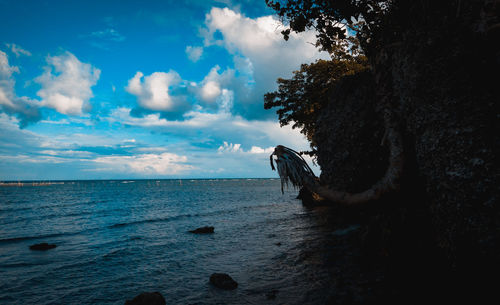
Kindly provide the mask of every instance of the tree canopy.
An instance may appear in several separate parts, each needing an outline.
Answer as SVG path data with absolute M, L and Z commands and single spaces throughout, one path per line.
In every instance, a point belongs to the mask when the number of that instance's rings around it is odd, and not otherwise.
M 276 0 L 266 0 L 266 4 L 273 9 L 290 27 L 281 32 L 287 41 L 291 31 L 302 32 L 310 28 L 314 28 L 317 32 L 317 40 L 316 45 L 324 50 L 329 52 L 335 57 L 342 57 L 360 53 L 366 50 L 369 44 L 375 42 L 373 39 L 393 4 L 394 0 L 288 0 L 284 1 Z
M 368 68 L 366 57 L 362 56 L 358 56 L 348 60 L 347 59 L 319 60 L 314 63 L 301 65 L 300 70 L 294 72 L 291 79 L 278 78 L 278 90 L 264 95 L 264 105 L 265 109 L 270 109 L 277 106 L 276 114 L 277 112 L 281 126 L 287 125 L 293 123 L 292 128 L 300 128 L 301 132 L 306 135 L 314 150 L 315 144 L 313 140 L 315 129 L 316 119 L 322 108 L 328 101 L 328 93 L 336 81 L 347 75 L 353 74 Z

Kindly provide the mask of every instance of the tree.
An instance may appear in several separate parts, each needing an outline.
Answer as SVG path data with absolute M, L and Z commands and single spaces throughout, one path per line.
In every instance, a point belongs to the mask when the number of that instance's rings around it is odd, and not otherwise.
M 264 109 L 270 109 L 276 107 L 281 127 L 292 123 L 292 128 L 299 128 L 309 141 L 313 150 L 316 145 L 313 140 L 317 117 L 323 107 L 328 101 L 328 93 L 338 80 L 347 75 L 351 75 L 369 68 L 365 56 L 358 56 L 350 59 L 338 60 L 340 59 L 334 59 L 330 61 L 324 60 L 319 60 L 314 63 L 301 65 L 300 70 L 294 72 L 292 79 L 286 79 L 280 78 L 276 81 L 279 85 L 277 91 L 271 92 L 264 95 Z
M 395 1 L 391 0 L 297 0 L 282 1 L 278 0 L 266 0 L 266 4 L 273 9 L 283 21 L 289 25 L 288 29 L 281 32 L 287 41 L 291 31 L 301 32 L 313 27 L 317 33 L 317 40 L 316 45 L 329 52 L 335 57 L 343 57 L 368 51 L 378 40 L 380 28 L 387 28 L 388 16 Z M 355 33 L 355 37 L 349 34 L 348 31 Z
M 385 130 L 384 142 L 390 147 L 389 165 L 384 176 L 370 188 L 362 192 L 354 194 L 336 191 L 333 186 L 324 186 L 314 177 L 299 179 L 292 177 L 290 173 L 301 173 L 300 168 L 304 167 L 294 156 L 294 151 L 279 145 L 271 156 L 276 155 L 280 177 L 285 181 L 291 180 L 295 186 L 303 186 L 331 201 L 348 205 L 355 205 L 379 199 L 383 194 L 399 189 L 404 161 L 404 156 L 401 133 L 398 127 L 398 119 L 393 106 L 392 76 L 388 67 L 390 60 L 390 53 L 383 42 L 393 40 L 398 34 L 397 26 L 391 27 L 392 21 L 388 16 L 395 10 L 407 9 L 409 4 L 399 7 L 394 1 L 366 0 L 288 0 L 284 4 L 278 0 L 265 0 L 290 27 L 282 32 L 286 41 L 291 31 L 302 32 L 309 28 L 314 28 L 317 32 L 317 46 L 332 53 L 333 61 L 329 64 L 321 62 L 311 65 L 303 65 L 301 71 L 297 71 L 291 80 L 278 79 L 279 87 L 278 91 L 265 95 L 265 107 L 268 109 L 275 106 L 282 107 L 277 111 L 282 125 L 294 121 L 293 127 L 299 127 L 310 139 L 314 129 L 316 115 L 327 100 L 328 86 L 352 70 L 346 69 L 346 65 L 358 59 L 357 54 L 364 52 L 372 65 L 378 101 L 376 107 L 383 118 Z M 356 40 L 347 34 L 347 28 L 356 33 Z M 327 67 L 338 74 L 322 74 L 329 71 Z M 309 172 L 302 171 L 304 176 L 311 176 Z

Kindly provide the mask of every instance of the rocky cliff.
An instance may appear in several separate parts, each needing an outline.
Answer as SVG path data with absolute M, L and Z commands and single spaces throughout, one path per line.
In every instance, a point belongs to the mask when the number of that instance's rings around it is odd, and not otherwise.
M 384 241 L 374 246 L 379 253 L 381 249 L 396 261 L 427 258 L 416 265 L 439 266 L 446 275 L 446 280 L 454 279 L 451 287 L 456 287 L 460 281 L 478 276 L 480 280 L 475 284 L 485 289 L 490 286 L 484 278 L 487 274 L 493 275 L 500 271 L 500 218 L 499 195 L 500 186 L 498 165 L 500 124 L 500 77 L 500 1 L 470 1 L 460 2 L 458 8 L 451 10 L 439 1 L 427 2 L 429 6 L 426 12 L 408 12 L 412 17 L 405 23 L 400 40 L 391 42 L 387 47 L 389 55 L 384 64 L 388 74 L 395 106 L 393 110 L 398 114 L 407 159 L 401 191 L 377 203 L 388 208 L 370 214 L 371 223 L 379 222 L 375 238 L 373 226 L 366 225 L 365 243 L 371 243 L 375 239 Z M 321 182 L 343 191 L 357 192 L 368 188 L 382 176 L 387 166 L 388 150 L 382 143 L 384 128 L 381 116 L 376 107 L 377 87 L 373 73 L 364 72 L 342 79 L 331 92 L 329 104 L 318 119 L 315 140 L 317 146 L 317 161 L 322 169 Z M 403 263 L 408 268 L 409 260 Z M 374 64 L 374 70 L 381 69 Z

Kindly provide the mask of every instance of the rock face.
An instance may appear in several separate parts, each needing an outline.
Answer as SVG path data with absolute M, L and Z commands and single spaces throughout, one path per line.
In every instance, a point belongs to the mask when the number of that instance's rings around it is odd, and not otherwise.
M 144 292 L 137 296 L 133 299 L 131 300 L 127 300 L 124 305 L 166 305 L 166 302 L 163 296 L 158 292 Z
M 215 273 L 210 276 L 210 283 L 217 287 L 221 289 L 229 290 L 233 290 L 237 288 L 238 284 L 238 283 L 231 278 L 228 274 L 222 273 Z
M 43 251 L 49 250 L 58 247 L 55 244 L 41 243 L 37 244 L 36 244 L 29 246 L 30 250 Z
M 214 233 L 214 227 L 210 226 L 204 226 L 206 227 L 201 227 L 194 230 L 189 231 L 190 233 L 199 234 L 205 234 Z
M 326 108 L 319 117 L 314 138 L 317 144 L 317 160 L 322 170 L 320 179 L 323 184 L 334 185 L 338 190 L 352 192 L 359 192 L 369 188 L 383 176 L 388 164 L 389 153 L 387 147 L 380 144 L 384 135 L 384 129 L 382 117 L 375 111 L 375 92 L 373 78 L 369 71 L 343 78 L 337 86 L 331 91 L 331 98 Z
M 499 192 L 500 178 L 498 166 L 500 118 L 498 77 L 493 77 L 500 69 L 500 33 L 496 30 L 500 24 L 500 1 L 463 0 L 459 11 L 449 11 L 451 1 L 427 1 L 429 14 L 417 10 L 407 13 L 417 18 L 408 18 L 407 28 L 390 49 L 390 54 L 382 66 L 374 69 L 389 71 L 387 81 L 392 92 L 394 106 L 393 111 L 398 115 L 407 157 L 401 193 L 386 199 L 369 213 L 370 225 L 362 227 L 371 252 L 384 253 L 392 262 L 419 261 L 421 265 L 411 271 L 427 270 L 434 273 L 434 267 L 438 266 L 446 277 L 443 281 L 452 286 L 465 285 L 469 291 L 492 290 L 486 275 L 495 276 L 500 272 L 500 223 Z M 382 176 L 387 168 L 388 152 L 386 146 L 381 145 L 384 133 L 381 115 L 376 108 L 377 90 L 372 72 L 364 72 L 344 78 L 332 91 L 327 107 L 318 118 L 314 142 L 318 143 L 316 159 L 322 170 L 321 182 L 343 191 L 358 192 L 368 188 Z M 399 266 L 392 266 L 393 270 L 404 270 Z M 475 284 L 470 279 L 479 279 Z

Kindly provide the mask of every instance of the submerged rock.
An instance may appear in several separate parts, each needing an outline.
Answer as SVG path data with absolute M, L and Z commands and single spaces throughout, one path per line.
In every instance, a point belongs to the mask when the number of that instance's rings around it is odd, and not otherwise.
M 194 230 L 189 231 L 190 233 L 201 234 L 214 233 L 214 227 L 210 226 L 204 226 L 206 227 L 201 227 Z
M 158 292 L 144 292 L 130 300 L 125 301 L 125 305 L 166 305 L 166 302 L 163 296 Z
M 272 290 L 266 294 L 266 298 L 269 300 L 273 300 L 276 299 L 276 296 L 279 291 L 275 289 L 276 290 Z
M 56 244 L 40 243 L 39 244 L 35 244 L 30 246 L 30 250 L 46 251 L 47 250 L 52 249 L 58 246 L 54 245 Z
M 230 290 L 236 289 L 238 285 L 238 283 L 231 278 L 228 274 L 222 273 L 215 273 L 210 276 L 210 283 L 217 287 L 221 289 Z

